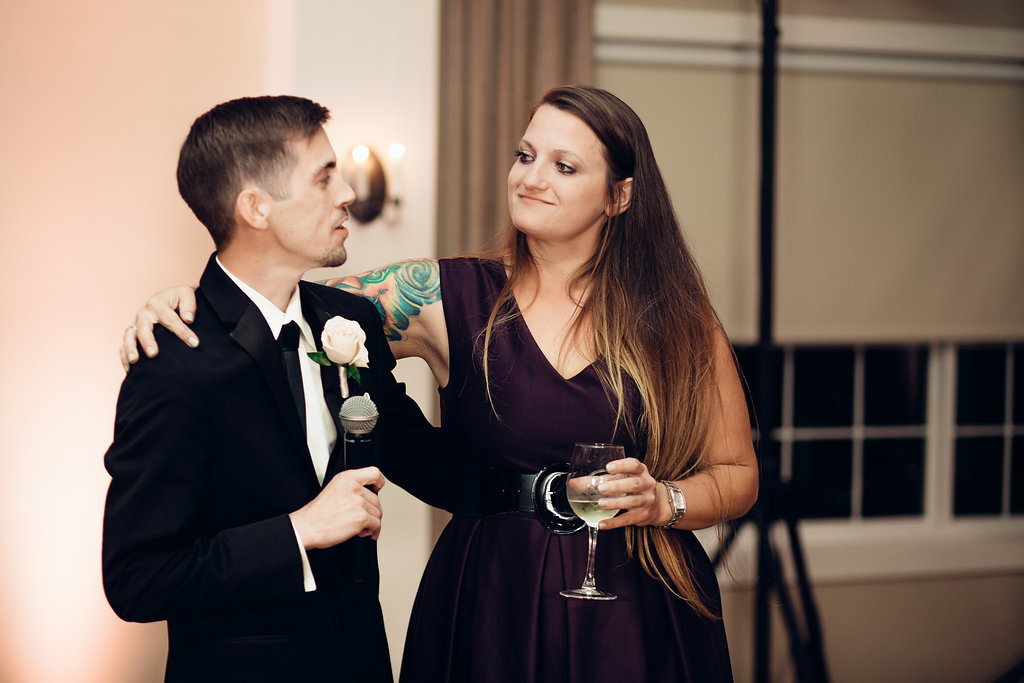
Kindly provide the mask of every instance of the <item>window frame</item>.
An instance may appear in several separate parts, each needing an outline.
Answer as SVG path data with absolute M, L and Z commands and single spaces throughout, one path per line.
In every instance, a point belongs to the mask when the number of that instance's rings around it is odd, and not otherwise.
M 818 582 L 833 582 L 1008 573 L 1024 570 L 1024 514 L 1010 514 L 1010 467 L 1012 437 L 1024 434 L 1024 425 L 1014 427 L 1012 406 L 1014 343 L 1006 342 L 1007 368 L 1004 398 L 1004 425 L 980 427 L 956 425 L 957 353 L 961 345 L 950 343 L 932 343 L 927 346 L 927 388 L 923 431 L 924 455 L 923 510 L 919 517 L 864 518 L 860 513 L 862 484 L 858 456 L 862 454 L 865 435 L 907 434 L 913 427 L 864 427 L 864 351 L 879 344 L 828 345 L 855 349 L 853 424 L 849 427 L 793 427 L 793 351 L 806 345 L 780 345 L 782 355 L 782 422 L 772 433 L 780 439 L 779 454 L 783 479 L 791 474 L 793 437 L 821 435 L 854 439 L 854 462 L 851 515 L 841 519 L 799 519 L 798 528 L 810 575 Z M 955 454 L 956 437 L 966 435 L 994 435 L 997 431 L 1004 439 L 1003 500 L 999 516 L 959 516 L 954 515 Z M 744 523 L 727 555 L 721 574 L 743 585 L 751 585 L 756 578 L 756 530 L 753 523 Z M 791 557 L 783 524 L 773 524 L 770 537 L 783 558 Z M 722 530 L 708 529 L 697 533 L 710 555 L 716 554 Z M 783 562 L 788 572 L 792 573 L 791 562 Z

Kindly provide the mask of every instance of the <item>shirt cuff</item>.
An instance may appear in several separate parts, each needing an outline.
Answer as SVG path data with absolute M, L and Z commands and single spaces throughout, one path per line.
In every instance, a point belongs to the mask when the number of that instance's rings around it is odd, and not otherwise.
M 292 521 L 293 531 L 298 544 L 301 560 L 303 572 L 303 582 L 304 592 L 312 592 L 316 591 L 316 585 L 315 581 L 304 545 L 297 529 Z

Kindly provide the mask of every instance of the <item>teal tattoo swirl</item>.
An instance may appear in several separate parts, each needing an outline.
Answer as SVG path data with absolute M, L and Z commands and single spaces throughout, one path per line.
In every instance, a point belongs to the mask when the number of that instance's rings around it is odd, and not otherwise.
M 364 291 L 374 289 L 376 293 L 371 300 L 384 322 L 385 337 L 390 341 L 400 341 L 412 318 L 417 316 L 425 306 L 441 300 L 438 263 L 434 260 L 425 259 L 400 262 L 379 268 L 360 277 Z

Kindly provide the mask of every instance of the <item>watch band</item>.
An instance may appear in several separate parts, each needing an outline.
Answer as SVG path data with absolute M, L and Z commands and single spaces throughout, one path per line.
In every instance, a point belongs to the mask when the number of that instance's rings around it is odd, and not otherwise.
M 659 483 L 664 485 L 668 494 L 670 503 L 673 508 L 673 515 L 667 524 L 664 525 L 660 528 L 669 529 L 673 529 L 678 522 L 686 513 L 686 500 L 684 494 L 674 482 L 664 480 Z

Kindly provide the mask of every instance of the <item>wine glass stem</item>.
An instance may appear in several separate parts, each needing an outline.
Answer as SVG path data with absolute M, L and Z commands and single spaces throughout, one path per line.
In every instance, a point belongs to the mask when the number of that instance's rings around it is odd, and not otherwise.
M 586 575 L 583 586 L 585 588 L 596 589 L 596 585 L 594 577 L 595 557 L 598 528 L 588 525 L 589 538 L 588 539 L 588 558 Z

